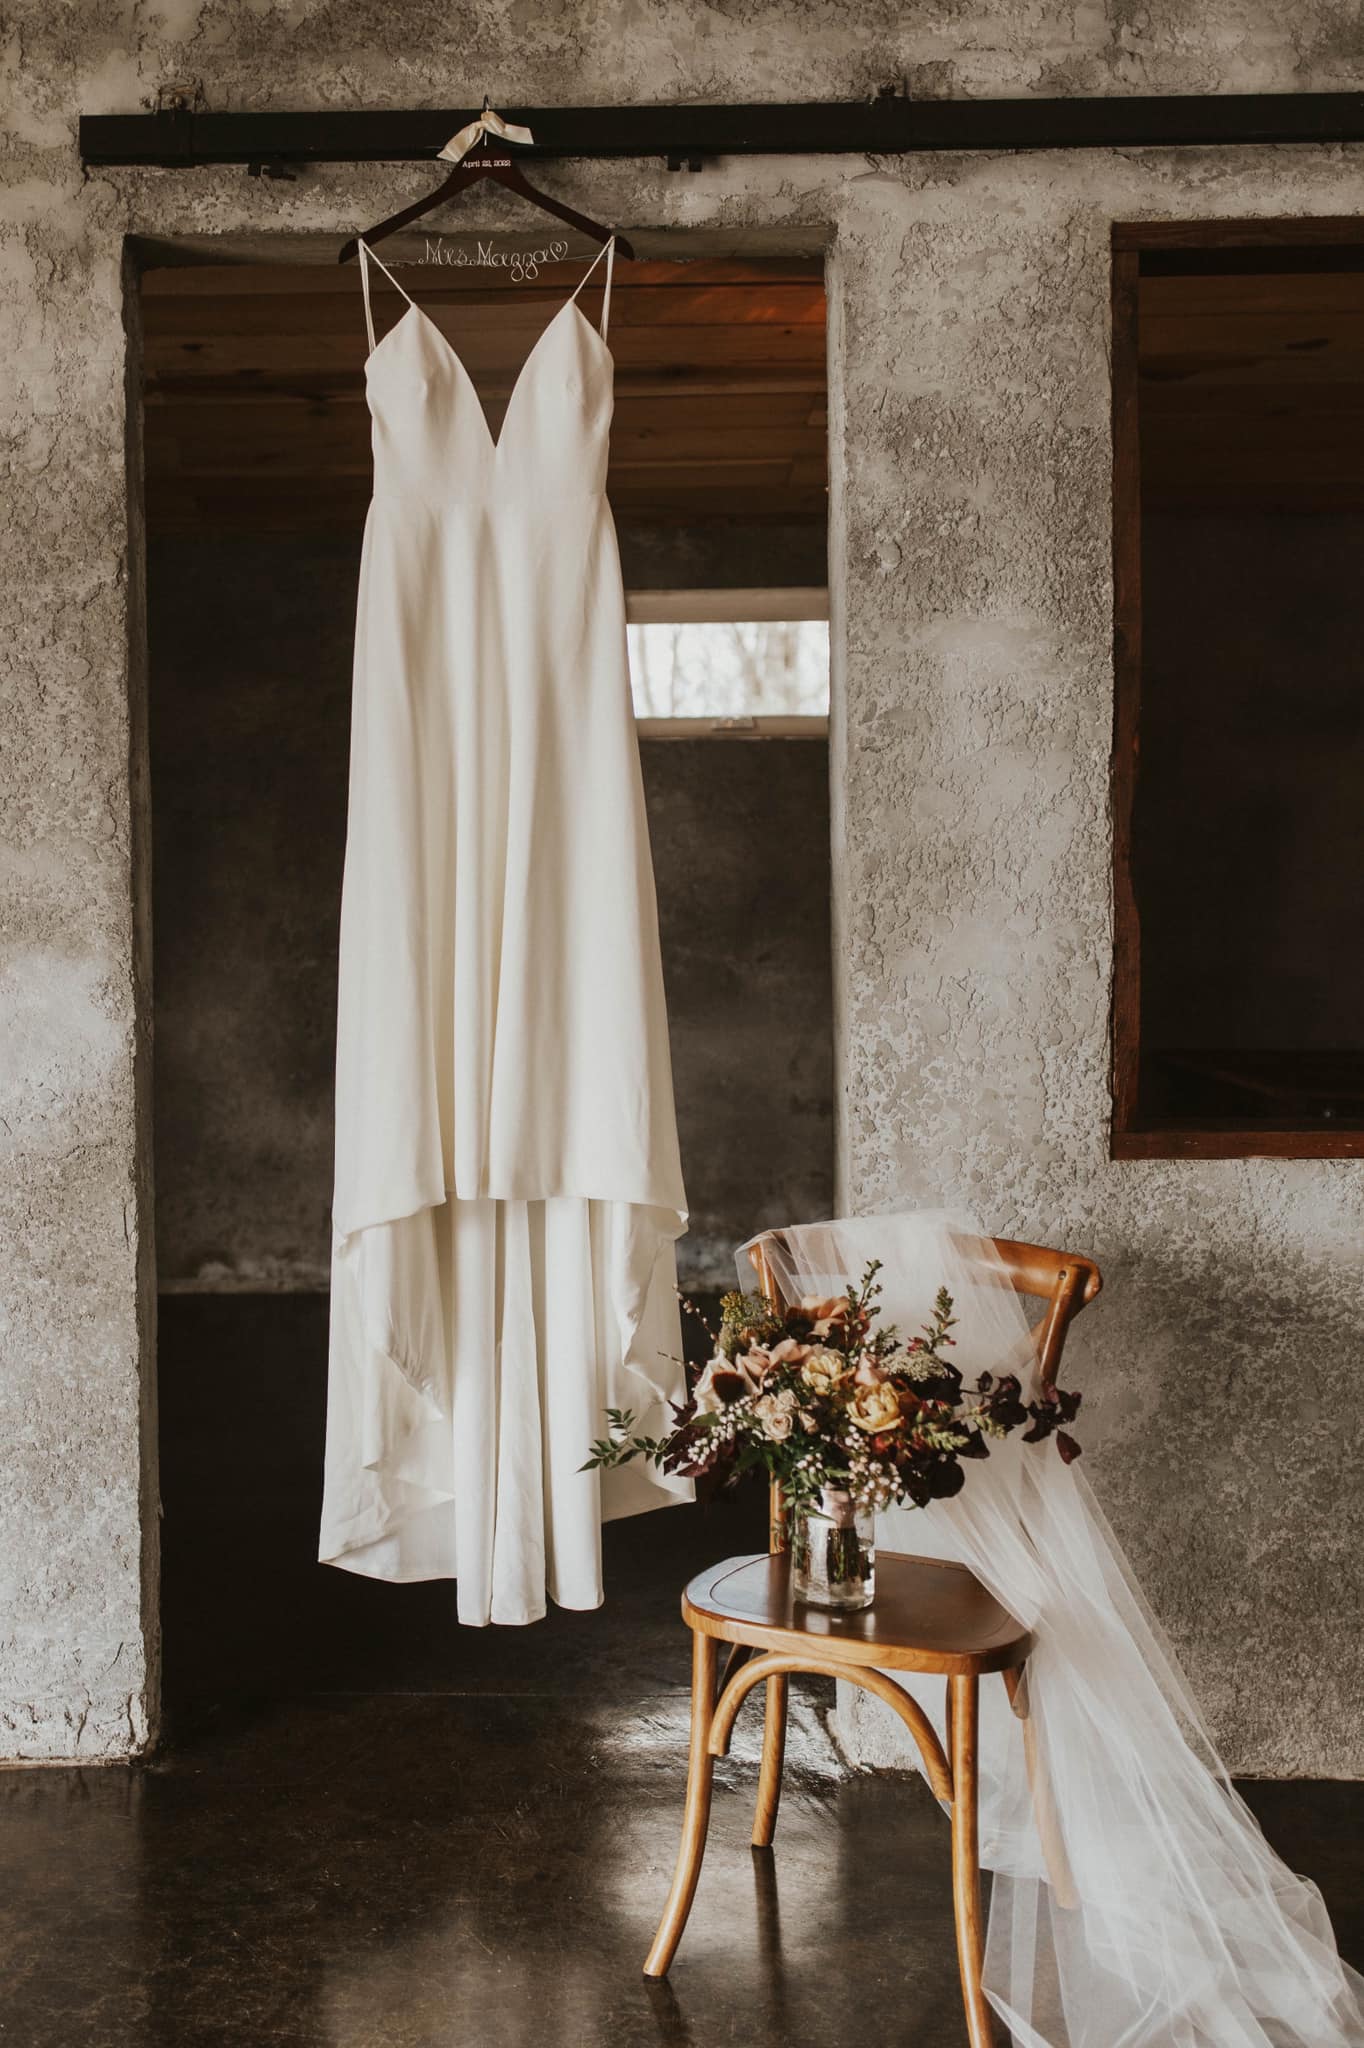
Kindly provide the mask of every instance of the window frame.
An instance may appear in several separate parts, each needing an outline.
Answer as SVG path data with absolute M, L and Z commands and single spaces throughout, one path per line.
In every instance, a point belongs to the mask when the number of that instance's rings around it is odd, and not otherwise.
M 1141 1014 L 1140 926 L 1133 869 L 1133 816 L 1137 785 L 1142 669 L 1141 502 L 1138 316 L 1142 256 L 1148 252 L 1273 247 L 1364 246 L 1364 215 L 1297 218 L 1165 221 L 1113 224 L 1111 286 L 1114 640 L 1114 711 L 1110 785 L 1113 835 L 1113 955 L 1110 1028 L 1111 1088 L 1110 1156 L 1115 1160 L 1364 1157 L 1364 1129 L 1216 1129 L 1177 1124 L 1144 1125 L 1138 1121 Z
M 626 595 L 626 624 L 669 624 L 828 621 L 830 596 L 825 586 L 785 586 L 628 591 Z M 828 737 L 828 715 L 770 714 L 722 717 L 635 718 L 640 740 L 721 739 L 763 740 Z

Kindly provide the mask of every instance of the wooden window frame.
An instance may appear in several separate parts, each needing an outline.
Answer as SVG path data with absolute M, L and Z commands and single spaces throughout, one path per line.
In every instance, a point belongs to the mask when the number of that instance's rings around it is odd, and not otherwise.
M 1137 784 L 1142 652 L 1138 316 L 1142 258 L 1145 252 L 1263 247 L 1364 245 L 1364 216 L 1164 222 L 1115 223 L 1112 230 L 1112 415 L 1115 704 L 1111 772 L 1114 877 L 1113 918 L 1114 951 L 1111 1011 L 1112 1110 L 1110 1152 L 1115 1160 L 1187 1158 L 1339 1158 L 1364 1156 L 1364 1129 L 1205 1129 L 1176 1125 L 1141 1127 L 1137 1121 L 1140 1051 L 1140 930 L 1133 871 L 1133 813 Z
M 829 598 L 827 586 L 786 586 L 754 588 L 728 587 L 626 592 L 627 624 L 674 624 L 829 620 Z M 639 740 L 766 740 L 827 738 L 830 723 L 827 714 L 755 714 L 731 716 L 636 717 Z
M 829 594 L 825 586 L 793 586 L 787 587 L 735 588 L 723 587 L 674 590 L 631 590 L 626 593 L 627 624 L 668 624 L 827 621 L 829 617 Z

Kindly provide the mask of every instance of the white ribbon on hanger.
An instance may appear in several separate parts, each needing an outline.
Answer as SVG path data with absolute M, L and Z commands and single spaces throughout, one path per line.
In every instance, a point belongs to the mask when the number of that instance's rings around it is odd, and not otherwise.
M 533 143 L 533 132 L 526 126 L 506 122 L 493 109 L 485 108 L 481 115 L 461 129 L 438 153 L 439 158 L 456 164 L 486 135 L 494 135 L 506 141 L 524 145 Z

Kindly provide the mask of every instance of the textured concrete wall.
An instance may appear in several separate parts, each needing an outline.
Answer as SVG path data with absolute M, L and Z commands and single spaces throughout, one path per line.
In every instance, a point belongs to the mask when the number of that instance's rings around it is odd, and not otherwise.
M 1352 211 L 1364 197 L 1359 150 L 727 163 L 670 178 L 657 163 L 577 166 L 551 174 L 569 198 L 640 229 L 689 228 L 697 249 L 831 243 L 834 561 L 839 646 L 835 786 L 845 1196 L 852 1202 L 966 1198 L 993 1227 L 1085 1242 L 1106 1264 L 1111 1292 L 1076 1346 L 1108 1428 L 1092 1469 L 1237 1766 L 1286 1772 L 1364 1770 L 1347 1615 L 1361 1551 L 1357 1506 L 1344 1497 L 1339 1444 L 1359 1422 L 1357 1359 L 1364 1168 L 1349 1164 L 1110 1165 L 1105 1156 L 1109 853 L 1104 769 L 1110 714 L 1106 300 L 1108 225 L 1114 216 Z M 191 0 L 167 13 L 53 10 L 21 0 L 10 15 L 0 294 L 8 505 L 0 621 L 6 917 L 3 1222 L 5 1335 L 0 1724 L 13 1754 L 118 1756 L 141 1745 L 154 1704 L 149 1503 L 138 1503 L 145 1410 L 147 1203 L 140 1176 L 129 624 L 136 597 L 126 519 L 123 238 L 302 237 L 327 261 L 338 235 L 430 185 L 421 169 L 323 170 L 283 185 L 232 172 L 81 174 L 72 146 L 76 112 L 131 108 L 169 79 L 200 77 L 215 107 L 444 103 L 488 93 L 524 103 L 861 95 L 895 78 L 937 93 L 1358 88 L 1364 53 L 1357 7 L 1344 1 L 1189 0 L 1137 9 L 1045 4 L 849 10 L 828 0 L 709 7 L 524 9 L 505 0 L 450 12 L 349 0 L 309 9 Z M 1288 1412 L 1268 1397 L 1290 1366 Z
M 1108 1293 L 1075 1330 L 1072 1378 L 1087 1389 L 1088 1469 L 1235 1765 L 1244 1771 L 1352 1774 L 1364 1768 L 1358 1651 L 1340 1620 L 1360 1607 L 1363 1525 L 1348 1443 L 1359 1427 L 1364 1162 L 1112 1162 L 1106 1157 L 1110 866 L 1107 765 L 1111 731 L 1107 247 L 1113 217 L 1356 210 L 1364 199 L 1360 156 L 1282 153 L 958 163 L 866 185 L 837 248 L 848 335 L 843 374 L 847 603 L 841 900 L 846 1193 L 862 1207 L 912 1200 L 965 1205 L 997 1233 L 1078 1246 L 1102 1262 Z M 880 1710 L 848 1714 L 857 1741 L 881 1745 Z

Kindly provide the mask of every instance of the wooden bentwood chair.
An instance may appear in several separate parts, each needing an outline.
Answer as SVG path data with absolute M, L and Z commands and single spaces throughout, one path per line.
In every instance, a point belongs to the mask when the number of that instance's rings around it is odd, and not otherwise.
M 682 1598 L 682 1616 L 694 1634 L 689 1771 L 681 1844 L 672 1885 L 644 1973 L 653 1979 L 667 1975 L 689 1915 L 705 1849 L 715 1758 L 726 1754 L 737 1713 L 748 1692 L 764 1683 L 767 1700 L 752 1845 L 768 1849 L 774 1836 L 783 1766 L 789 1675 L 802 1672 L 842 1678 L 884 1700 L 902 1719 L 917 1745 L 931 1790 L 950 1807 L 954 1906 L 959 1963 L 970 2048 L 991 2048 L 993 2023 L 981 1986 L 983 1944 L 977 1833 L 978 1686 L 981 1675 L 1000 1672 L 1024 1731 L 1036 1816 L 1053 1884 L 1064 1901 L 1071 1888 L 1043 1784 L 1035 1773 L 1023 1674 L 1032 1639 L 964 1565 L 877 1551 L 875 1602 L 869 1609 L 844 1613 L 796 1604 L 791 1594 L 783 1498 L 775 1483 L 771 1489 L 770 1555 L 730 1559 L 696 1576 Z M 1054 1383 L 1070 1321 L 1101 1289 L 1100 1271 L 1089 1258 L 1002 1239 L 994 1242 L 1015 1291 L 1048 1304 L 1034 1332 L 1042 1381 Z M 886 1671 L 936 1672 L 946 1677 L 947 1754 L 919 1704 Z M 781 1303 L 763 1238 L 750 1252 L 762 1292 L 778 1307 Z M 731 1645 L 723 1677 L 717 1688 L 718 1643 Z

